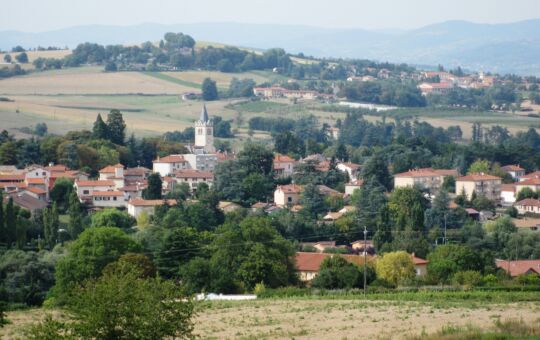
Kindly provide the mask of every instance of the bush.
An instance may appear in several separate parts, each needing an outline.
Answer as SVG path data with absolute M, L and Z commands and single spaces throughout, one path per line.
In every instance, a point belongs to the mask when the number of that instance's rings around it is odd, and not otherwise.
M 69 322 L 63 323 L 55 320 L 51 317 L 46 318 L 43 322 L 32 327 L 29 331 L 29 339 L 61 339 L 72 338 L 95 339 L 159 339 L 168 338 L 183 339 L 192 338 L 193 324 L 191 320 L 193 313 L 193 304 L 188 300 L 181 299 L 184 295 L 182 289 L 170 281 L 166 281 L 159 278 L 152 278 L 140 279 L 140 269 L 134 266 L 131 271 L 124 267 L 117 267 L 121 270 L 112 270 L 107 272 L 99 279 L 86 281 L 83 285 L 71 291 L 66 309 Z
M 540 276 L 538 276 L 538 274 L 531 273 L 533 274 L 527 274 L 519 275 L 517 278 L 517 282 L 521 284 L 522 285 L 536 285 L 540 284 Z
M 469 271 L 460 271 L 454 274 L 453 279 L 454 283 L 460 285 L 470 288 L 480 285 L 482 282 L 482 276 L 480 272 L 471 270 L 467 270 Z

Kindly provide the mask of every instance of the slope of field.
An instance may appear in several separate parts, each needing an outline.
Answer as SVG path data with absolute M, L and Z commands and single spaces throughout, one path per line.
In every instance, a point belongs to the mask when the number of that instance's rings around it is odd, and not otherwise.
M 29 74 L 25 76 L 11 78 L 0 80 L 0 94 L 9 95 L 19 95 L 32 94 L 36 95 L 67 94 L 128 94 L 132 93 L 153 94 L 179 94 L 193 89 L 188 87 L 147 76 L 139 72 L 127 72 L 107 73 L 103 72 L 101 67 L 86 67 L 82 68 L 50 71 Z

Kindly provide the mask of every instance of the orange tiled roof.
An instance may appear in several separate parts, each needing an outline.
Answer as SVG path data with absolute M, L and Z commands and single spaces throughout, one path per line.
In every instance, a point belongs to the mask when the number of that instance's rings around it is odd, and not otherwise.
M 182 170 L 178 170 L 174 172 L 175 177 L 180 178 L 205 178 L 209 179 L 214 177 L 214 176 L 211 172 L 193 169 L 184 169 Z
M 170 156 L 163 157 L 159 157 L 155 160 L 152 162 L 157 163 L 179 163 L 186 162 L 186 161 L 182 155 L 168 155 Z
M 124 193 L 120 191 L 93 191 L 91 194 L 91 196 L 103 196 L 107 197 L 120 196 L 124 196 Z
M 24 172 L 23 174 L 10 174 L 0 175 L 0 181 L 5 182 L 13 182 L 24 181 L 25 177 L 25 176 Z
M 475 174 L 471 174 L 457 178 L 457 181 L 476 181 L 495 180 L 501 180 L 501 178 L 499 177 L 481 173 L 473 173 Z
M 528 198 L 515 203 L 516 206 L 527 206 L 540 207 L 540 200 L 536 199 Z
M 340 256 L 349 262 L 355 264 L 360 265 L 364 263 L 364 256 L 356 255 L 333 254 L 327 253 L 297 252 L 295 257 L 296 263 L 296 267 L 298 271 L 303 271 L 318 272 L 321 264 L 326 258 L 334 256 Z M 368 262 L 373 260 L 373 257 L 368 255 Z
M 115 186 L 114 181 L 108 180 L 89 180 L 87 181 L 76 181 L 75 184 L 79 187 L 86 187 L 105 186 Z
M 501 191 L 508 192 L 515 192 L 516 187 L 515 184 L 502 184 L 501 187 Z
M 118 164 L 106 166 L 106 167 L 98 171 L 101 173 L 115 173 L 115 169 L 124 168 L 124 167 L 122 164 L 118 163 Z
M 425 177 L 446 176 L 457 176 L 458 174 L 457 170 L 451 169 L 443 169 L 423 168 L 418 169 L 413 169 L 403 173 L 395 174 L 394 177 Z
M 290 185 L 284 185 L 278 186 L 278 188 L 277 189 L 282 191 L 286 193 L 301 193 L 304 189 L 304 187 L 300 185 L 292 184 L 288 184 Z
M 276 154 L 274 158 L 274 162 L 294 162 L 296 161 L 292 158 L 286 155 Z
M 135 198 L 130 200 L 128 204 L 135 206 L 159 206 L 165 204 L 167 204 L 171 206 L 176 204 L 178 202 L 177 201 L 173 199 L 165 200 L 147 200 L 140 198 Z
M 533 177 L 535 178 L 530 178 L 526 179 L 523 181 L 517 183 L 516 185 L 540 185 L 540 178 Z
M 510 261 L 497 259 L 495 262 L 497 267 L 502 269 L 509 273 L 513 277 L 533 272 L 540 274 L 540 260 L 522 260 Z
M 25 182 L 26 181 L 29 184 L 45 184 L 45 179 L 43 178 L 26 178 Z
M 522 171 L 526 170 L 522 168 L 518 165 L 508 165 L 501 167 L 502 170 L 507 171 Z
M 47 192 L 43 189 L 37 187 L 31 186 L 30 186 L 25 189 L 25 190 L 39 195 L 42 194 L 46 194 Z

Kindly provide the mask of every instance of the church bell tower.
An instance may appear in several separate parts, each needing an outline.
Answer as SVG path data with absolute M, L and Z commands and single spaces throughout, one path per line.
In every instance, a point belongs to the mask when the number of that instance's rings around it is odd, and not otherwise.
M 207 110 L 205 104 L 201 111 L 199 119 L 195 124 L 195 149 L 202 149 L 208 153 L 215 153 L 213 131 L 213 122 L 209 119 Z

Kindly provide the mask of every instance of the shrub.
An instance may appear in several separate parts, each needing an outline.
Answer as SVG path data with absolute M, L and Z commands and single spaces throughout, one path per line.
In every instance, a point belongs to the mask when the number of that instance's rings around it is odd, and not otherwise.
M 32 339 L 65 339 L 69 338 L 96 339 L 161 339 L 168 338 L 183 339 L 192 338 L 193 324 L 191 320 L 193 313 L 193 304 L 188 300 L 182 299 L 184 295 L 180 287 L 176 285 L 171 281 L 166 281 L 160 278 L 151 278 L 141 279 L 139 267 L 133 266 L 131 271 L 126 267 L 118 266 L 116 270 L 112 269 L 99 278 L 86 281 L 83 285 L 71 291 L 66 309 L 69 322 L 63 323 L 48 317 L 41 323 L 30 328 L 28 337 Z
M 469 271 L 460 271 L 454 274 L 453 279 L 454 283 L 457 284 L 470 288 L 473 287 L 480 285 L 482 282 L 482 276 L 480 272 L 471 270 L 467 270 Z

